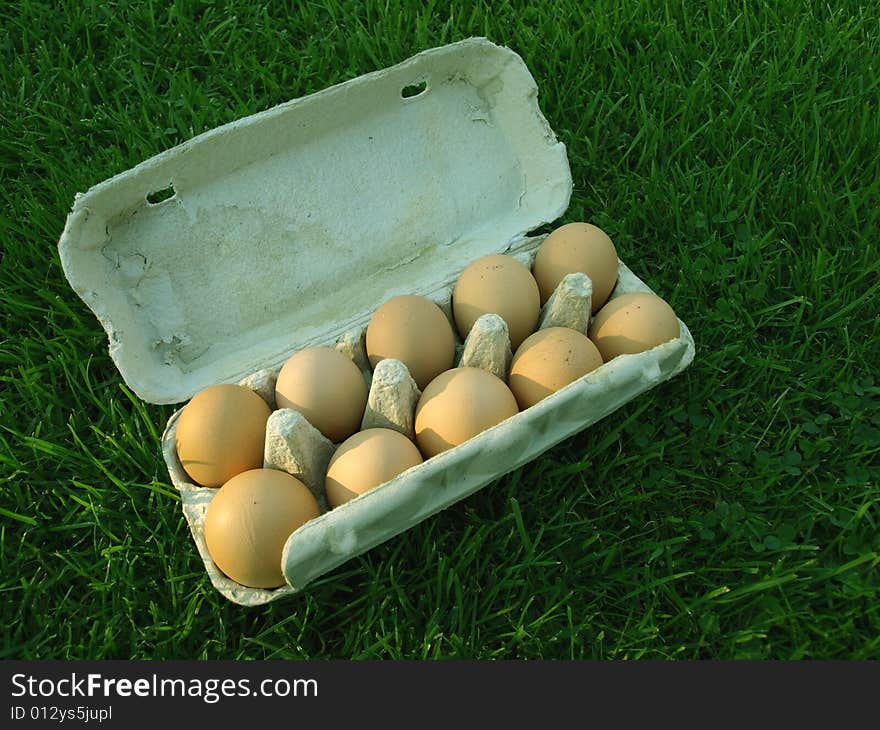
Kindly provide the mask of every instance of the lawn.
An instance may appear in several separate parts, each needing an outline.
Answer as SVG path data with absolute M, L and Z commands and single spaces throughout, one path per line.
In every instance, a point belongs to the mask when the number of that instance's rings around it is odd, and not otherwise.
M 854 2 L 661 3 L 569 0 L 553 3 L 355 3 L 39 2 L 24 0 L 0 8 L 0 197 L 0 561 L 0 655 L 7 658 L 880 658 L 880 50 L 880 5 Z M 691 368 L 496 483 L 318 580 L 297 597 L 248 610 L 220 598 L 204 573 L 161 457 L 159 435 L 174 407 L 145 404 L 127 389 L 108 355 L 106 333 L 64 280 L 56 246 L 75 194 L 207 129 L 402 60 L 421 50 L 479 34 L 522 55 L 539 85 L 541 109 L 568 150 L 575 191 L 563 220 L 589 220 L 609 231 L 624 262 L 671 303 L 694 334 L 698 350 Z

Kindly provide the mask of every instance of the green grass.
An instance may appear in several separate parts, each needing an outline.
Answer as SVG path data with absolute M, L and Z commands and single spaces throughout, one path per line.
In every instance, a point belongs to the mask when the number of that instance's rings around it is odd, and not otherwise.
M 0 8 L 0 176 L 0 367 L 0 628 L 2 656 L 22 658 L 207 657 L 879 658 L 880 654 L 880 172 L 880 7 L 870 3 L 769 2 L 723 3 L 596 2 L 498 3 L 340 3 L 169 2 L 23 2 Z M 326 576 L 293 599 L 250 611 L 225 601 L 210 587 L 161 458 L 158 436 L 173 408 L 143 404 L 127 390 L 109 358 L 105 333 L 65 281 L 55 248 L 75 193 L 209 128 L 404 59 L 416 51 L 473 35 L 484 35 L 521 53 L 539 84 L 541 106 L 568 151 L 576 189 L 564 220 L 591 220 L 610 232 L 625 263 L 670 301 L 697 338 L 697 356 L 691 368 L 525 467 Z

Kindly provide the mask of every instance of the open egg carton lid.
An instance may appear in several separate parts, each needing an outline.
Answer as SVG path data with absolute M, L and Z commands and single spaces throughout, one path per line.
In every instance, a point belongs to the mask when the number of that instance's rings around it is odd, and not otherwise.
M 404 62 L 213 129 L 77 195 L 59 243 L 62 267 L 72 287 L 93 311 L 108 334 L 110 354 L 128 386 L 143 400 L 154 403 L 180 403 L 210 384 L 237 381 L 258 369 L 278 367 L 292 352 L 348 330 L 393 295 L 432 290 L 481 255 L 503 251 L 529 231 L 558 218 L 568 206 L 572 183 L 565 147 L 556 138 L 538 107 L 536 83 L 519 55 L 479 37 L 422 52 Z

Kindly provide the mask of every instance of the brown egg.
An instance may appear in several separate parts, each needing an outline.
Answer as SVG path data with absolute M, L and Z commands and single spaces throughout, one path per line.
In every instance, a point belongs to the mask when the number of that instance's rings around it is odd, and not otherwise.
M 403 362 L 420 389 L 424 389 L 427 384 L 440 373 L 452 367 L 455 353 L 455 343 L 453 331 L 449 321 L 437 305 L 424 297 L 412 295 L 405 295 L 392 298 L 383 304 L 372 316 L 366 334 L 366 347 L 371 366 L 375 367 L 384 358 L 394 358 Z
M 331 347 L 316 347 L 299 351 L 289 358 L 280 371 L 276 385 L 276 402 L 278 408 L 292 408 L 302 413 L 308 421 L 333 442 L 340 442 L 359 429 L 369 393 L 363 375 L 351 359 Z
M 611 240 L 600 228 L 588 223 L 576 222 L 561 226 L 548 235 L 542 243 L 536 255 L 532 271 L 539 286 L 542 306 L 547 301 L 563 278 L 570 273 L 583 273 L 590 277 L 593 286 L 592 309 L 593 314 L 603 305 L 610 295 L 616 283 L 618 271 L 618 260 L 616 250 Z
M 549 395 L 602 365 L 602 359 L 598 350 L 586 335 L 569 328 L 559 327 L 550 327 L 538 331 L 526 339 L 518 349 L 513 359 L 509 379 L 510 390 L 514 393 L 520 409 L 524 410 L 539 402 Z
M 595 343 L 605 363 L 620 354 L 636 354 L 680 336 L 680 329 L 677 317 L 671 307 L 661 298 L 651 293 L 643 292 L 632 292 L 620 295 L 609 301 L 597 314 L 590 325 L 589 332 L 590 339 Z
M 465 367 L 446 371 L 433 380 L 425 389 L 416 408 L 415 419 L 416 440 L 422 453 L 429 458 L 462 443 L 517 413 L 517 403 L 513 394 L 504 382 L 492 374 L 480 369 Z
M 209 487 L 219 486 L 238 473 L 262 466 L 266 426 L 271 411 L 265 401 L 252 390 L 239 385 L 225 384 L 211 386 L 197 393 L 183 409 L 177 421 L 175 441 L 178 459 L 186 473 L 198 484 Z
M 336 507 L 392 479 L 407 469 L 422 463 L 422 456 L 414 444 L 404 435 L 394 430 L 383 428 L 372 428 L 354 434 L 338 447 L 330 461 L 326 479 L 326 495 L 331 506 Z
M 306 522 L 321 514 L 317 502 L 306 486 L 296 478 L 282 471 L 261 468 L 247 471 L 232 478 L 222 486 L 208 506 L 204 529 L 208 551 L 219 569 L 237 583 L 253 588 L 274 588 L 285 584 L 281 566 L 283 548 L 289 535 Z
M 512 349 L 516 349 L 523 340 L 536 329 L 540 308 L 540 296 L 537 283 L 527 268 L 514 258 L 504 255 L 487 255 L 476 260 L 463 271 L 455 286 L 452 299 L 455 322 L 461 337 L 465 338 L 478 318 L 486 313 L 496 313 L 504 319 L 508 327 Z

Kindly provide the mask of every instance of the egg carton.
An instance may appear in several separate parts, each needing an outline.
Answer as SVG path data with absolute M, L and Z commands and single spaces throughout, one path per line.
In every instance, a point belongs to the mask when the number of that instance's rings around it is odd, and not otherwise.
M 438 303 L 451 320 L 450 291 L 465 265 L 488 253 L 509 253 L 529 266 L 541 239 L 528 232 L 557 219 L 567 208 L 573 186 L 566 153 L 539 110 L 534 80 L 519 55 L 479 37 L 423 52 L 405 61 L 207 132 L 77 195 L 58 247 L 65 276 L 107 331 L 111 357 L 131 390 L 152 403 L 181 403 L 209 384 L 245 382 L 271 402 L 278 369 L 294 351 L 317 345 L 338 346 L 367 370 L 362 336 L 372 313 L 387 299 L 400 294 L 420 294 Z M 228 579 L 212 563 L 204 541 L 204 514 L 216 490 L 191 484 L 173 450 L 178 411 L 170 417 L 161 441 L 164 457 L 197 547 L 213 584 L 228 600 L 256 606 L 292 594 L 345 561 L 398 534 L 516 468 L 685 368 L 694 357 L 693 338 L 680 320 L 680 337 L 641 354 L 620 356 L 517 415 L 300 527 L 287 539 L 281 563 L 287 586 L 272 590 L 245 588 Z M 490 318 L 482 341 L 458 342 L 458 359 L 499 371 L 510 364 Z M 409 429 L 389 371 L 377 385 L 365 423 L 376 417 Z M 299 435 L 286 440 L 300 448 L 298 467 L 319 493 L 323 464 L 333 447 Z M 574 278 L 543 309 L 542 324 L 578 321 L 567 301 L 583 297 L 585 283 Z M 621 262 L 615 295 L 648 287 Z M 290 434 L 303 427 L 290 419 L 280 426 Z
M 247 588 L 226 577 L 212 561 L 205 542 L 204 525 L 207 508 L 216 491 L 191 483 L 177 458 L 175 446 L 176 421 L 182 409 L 173 414 L 162 437 L 164 457 L 174 485 L 180 490 L 187 522 L 214 587 L 230 600 L 245 605 L 259 605 L 296 592 L 321 575 L 403 531 L 465 497 L 619 408 L 634 396 L 677 374 L 693 360 L 694 341 L 686 325 L 679 319 L 680 337 L 640 354 L 619 356 L 538 403 L 466 442 L 400 474 L 396 478 L 304 524 L 287 539 L 281 563 L 287 586 L 272 590 Z M 542 310 L 541 326 L 562 326 L 552 318 L 561 315 L 567 322 L 589 311 L 591 287 L 577 280 L 574 294 L 561 284 L 557 290 L 570 305 L 554 308 L 550 299 Z M 313 479 L 294 469 L 287 470 L 306 482 L 326 511 L 323 483 L 333 446 L 315 428 L 301 438 L 304 445 L 321 444 Z M 402 417 L 384 424 L 413 437 L 412 422 L 418 391 L 393 390 L 380 410 Z M 366 330 L 366 321 L 360 328 L 349 330 L 338 338 L 313 344 L 340 348 L 362 367 L 373 397 L 377 383 L 370 375 L 362 345 Z M 653 291 L 619 260 L 618 281 L 610 299 L 631 291 Z M 543 237 L 527 239 L 505 251 L 529 266 Z M 456 275 L 440 291 L 416 292 L 440 305 L 452 323 L 450 301 Z M 500 331 L 509 353 L 509 339 L 505 328 L 487 330 L 482 343 L 491 351 L 500 341 L 495 335 Z M 463 365 L 464 344 L 457 336 L 457 365 Z M 492 371 L 490 358 L 469 364 Z M 258 379 L 277 377 L 277 370 L 267 370 Z M 587 314 L 579 330 L 585 333 L 590 320 Z M 509 366 L 509 358 L 501 375 L 506 382 Z M 372 426 L 366 413 L 364 427 Z

